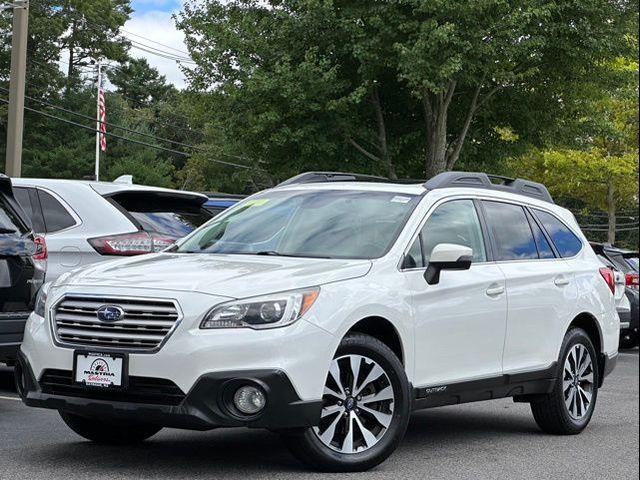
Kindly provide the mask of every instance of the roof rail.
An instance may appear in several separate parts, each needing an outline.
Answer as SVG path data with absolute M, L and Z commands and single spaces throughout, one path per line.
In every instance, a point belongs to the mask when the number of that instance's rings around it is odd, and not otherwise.
M 554 202 L 546 187 L 542 184 L 524 179 L 517 179 L 484 173 L 470 172 L 444 172 L 428 180 L 424 185 L 427 190 L 458 187 L 459 188 L 478 188 L 503 191 L 522 195 L 552 203 Z
M 282 186 L 300 184 L 335 182 L 382 182 L 386 183 L 390 182 L 389 178 L 377 176 L 353 173 L 331 172 L 306 172 L 290 178 L 278 184 L 277 187 Z

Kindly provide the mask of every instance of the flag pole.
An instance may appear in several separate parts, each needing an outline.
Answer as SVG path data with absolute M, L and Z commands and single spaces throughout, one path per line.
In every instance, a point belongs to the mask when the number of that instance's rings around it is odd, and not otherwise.
M 100 153 L 100 135 L 101 127 L 100 102 L 101 76 L 102 74 L 101 69 L 101 65 L 98 61 L 97 66 L 97 101 L 96 105 L 97 109 L 96 114 L 96 134 L 95 157 L 95 180 L 99 181 Z

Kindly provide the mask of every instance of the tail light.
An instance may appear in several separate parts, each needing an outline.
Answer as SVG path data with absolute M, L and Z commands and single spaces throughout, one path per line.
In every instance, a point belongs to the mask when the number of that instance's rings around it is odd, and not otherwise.
M 636 273 L 628 273 L 626 274 L 625 275 L 625 282 L 626 286 L 638 288 L 640 283 L 639 280 L 639 275 Z
M 43 236 L 36 235 L 34 238 L 34 243 L 36 246 L 36 251 L 34 255 L 32 255 L 33 260 L 43 261 L 48 259 L 48 253 L 45 240 Z
M 113 235 L 93 238 L 88 240 L 94 249 L 101 255 L 107 255 L 130 256 L 157 252 L 173 244 L 175 239 L 171 237 L 161 235 L 156 233 L 140 232 L 133 232 L 135 233 Z
M 599 270 L 600 273 L 605 282 L 613 294 L 615 295 L 615 278 L 614 273 L 610 268 L 606 267 L 601 267 Z

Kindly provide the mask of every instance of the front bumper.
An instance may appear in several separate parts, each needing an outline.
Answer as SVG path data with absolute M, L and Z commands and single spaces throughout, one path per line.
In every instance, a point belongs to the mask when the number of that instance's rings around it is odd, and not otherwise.
M 201 376 L 189 392 L 181 395 L 181 391 L 175 384 L 169 396 L 167 385 L 159 386 L 159 379 L 138 379 L 137 391 L 104 391 L 73 386 L 65 381 L 64 371 L 54 370 L 58 383 L 38 382 L 26 357 L 20 352 L 15 372 L 18 391 L 25 404 L 29 406 L 54 409 L 84 416 L 104 419 L 115 418 L 142 421 L 165 427 L 199 430 L 207 430 L 219 427 L 235 427 L 240 426 L 278 430 L 313 426 L 318 424 L 323 401 L 302 401 L 297 395 L 291 382 L 285 373 L 279 370 L 259 370 L 209 373 Z M 243 416 L 233 408 L 231 399 L 236 389 L 245 384 L 258 385 L 266 392 L 267 401 L 264 410 L 258 414 L 250 417 Z M 155 385 L 154 391 L 147 388 L 147 395 L 142 395 L 140 384 Z
M 29 312 L 20 312 L 10 313 L 0 312 L 0 362 L 14 362 L 20 345 L 23 339 L 24 331 Z

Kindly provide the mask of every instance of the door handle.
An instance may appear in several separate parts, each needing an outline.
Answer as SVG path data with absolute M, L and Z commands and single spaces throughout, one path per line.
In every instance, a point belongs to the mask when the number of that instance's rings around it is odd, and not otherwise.
M 486 294 L 489 296 L 497 296 L 503 294 L 506 288 L 502 285 L 493 284 L 486 290 Z
M 569 285 L 570 281 L 570 280 L 568 277 L 564 276 L 559 276 L 554 279 L 554 284 L 559 287 Z

